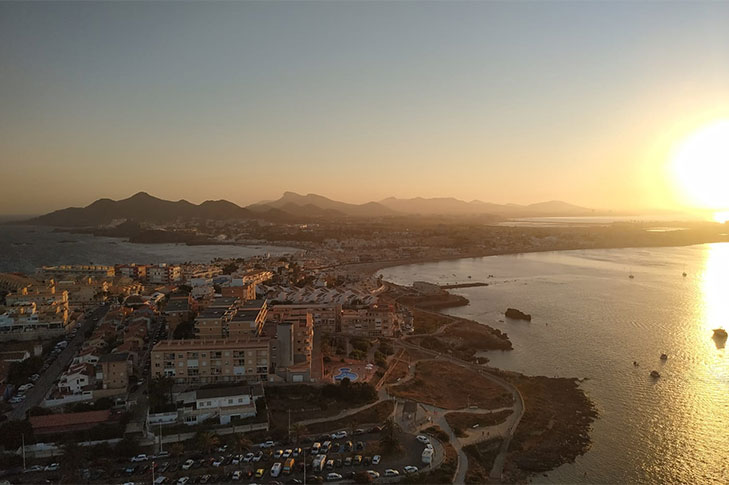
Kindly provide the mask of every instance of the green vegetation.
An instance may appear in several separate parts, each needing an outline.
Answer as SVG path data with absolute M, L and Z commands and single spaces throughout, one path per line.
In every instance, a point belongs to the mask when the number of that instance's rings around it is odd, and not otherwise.
M 2 436 L 0 443 L 4 448 L 6 450 L 13 451 L 22 446 L 23 437 L 24 435 L 26 444 L 34 442 L 33 431 L 29 421 L 27 420 L 14 420 L 6 422 L 0 426 L 0 436 Z
M 29 378 L 34 374 L 39 372 L 43 365 L 43 358 L 39 356 L 33 356 L 21 362 L 13 362 L 9 365 L 7 382 L 17 387 L 26 383 L 29 382 Z
M 173 338 L 178 340 L 185 339 L 191 339 L 195 338 L 194 327 L 194 322 L 190 321 L 186 321 L 178 324 L 175 328 L 173 334 Z
M 401 449 L 401 444 L 396 435 L 397 427 L 391 417 L 385 421 L 381 434 L 380 444 L 383 454 L 388 455 L 398 453 Z
M 152 381 L 149 386 L 149 393 L 150 413 L 158 413 L 174 411 L 176 409 L 172 397 L 172 389 L 174 385 L 173 379 L 166 377 L 160 377 Z
M 465 483 L 469 484 L 471 483 L 475 484 L 486 483 L 495 460 L 500 450 L 502 442 L 502 438 L 495 438 L 490 440 L 463 447 L 463 450 L 468 458 L 469 467 L 465 479 Z
M 238 270 L 239 265 L 233 262 L 229 263 L 225 264 L 222 269 L 222 274 L 226 275 L 230 275 L 236 271 Z

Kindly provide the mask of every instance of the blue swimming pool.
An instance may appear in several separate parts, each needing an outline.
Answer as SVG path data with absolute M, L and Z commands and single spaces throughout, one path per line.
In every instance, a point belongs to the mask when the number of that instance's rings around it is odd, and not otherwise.
M 339 374 L 335 375 L 334 378 L 336 381 L 340 381 L 345 378 L 349 378 L 349 380 L 353 382 L 357 380 L 358 376 L 357 374 L 351 371 L 351 368 L 345 367 L 339 369 Z

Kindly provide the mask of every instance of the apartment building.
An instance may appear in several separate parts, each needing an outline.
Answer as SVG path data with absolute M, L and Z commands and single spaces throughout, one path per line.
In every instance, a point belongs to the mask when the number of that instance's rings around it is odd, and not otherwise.
M 181 267 L 178 265 L 158 264 L 160 265 L 152 265 L 147 268 L 147 278 L 150 283 L 157 284 L 171 284 L 181 281 Z
M 341 333 L 354 336 L 377 337 L 390 337 L 394 336 L 396 325 L 396 316 L 394 307 L 390 304 L 375 304 L 362 308 L 347 308 L 342 310 L 341 317 Z
M 115 270 L 117 275 L 124 276 L 130 278 L 134 280 L 147 280 L 147 265 L 140 265 L 133 263 L 131 264 L 116 265 Z
M 159 342 L 152 350 L 151 363 L 151 377 L 172 377 L 177 383 L 194 384 L 205 384 L 219 382 L 250 381 L 268 381 L 272 368 L 270 339 L 262 338 L 250 338 L 246 339 L 210 339 L 168 340 Z
M 58 266 L 43 266 L 40 272 L 41 276 L 46 279 L 60 279 L 65 280 L 83 277 L 103 278 L 115 276 L 115 269 L 113 266 L 91 265 L 60 265 Z
M 129 381 L 129 377 L 132 371 L 132 362 L 128 352 L 122 352 L 103 355 L 99 360 L 97 366 L 97 372 L 96 376 L 97 380 L 102 382 L 102 389 L 126 389 Z
M 274 323 L 289 321 L 300 321 L 307 318 L 307 314 L 311 314 L 313 326 L 324 333 L 333 333 L 339 330 L 339 319 L 341 311 L 341 306 L 336 304 L 294 304 L 292 305 L 273 305 L 268 313 L 268 319 Z
M 195 331 L 197 338 L 244 338 L 252 336 L 259 336 L 266 319 L 268 309 L 267 300 L 254 300 L 243 303 L 236 297 L 223 297 L 214 299 L 198 316 L 195 320 Z

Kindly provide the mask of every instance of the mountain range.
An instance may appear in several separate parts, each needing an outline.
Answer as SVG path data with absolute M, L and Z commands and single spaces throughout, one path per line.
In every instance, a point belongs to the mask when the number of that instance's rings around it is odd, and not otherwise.
M 315 194 L 302 195 L 292 192 L 285 192 L 281 198 L 242 207 L 225 200 L 206 201 L 200 204 L 194 204 L 185 200 L 169 201 L 152 196 L 145 192 L 140 192 L 130 197 L 116 201 L 106 198 L 100 199 L 85 207 L 73 207 L 59 210 L 25 221 L 30 224 L 70 227 L 83 227 L 105 225 L 121 220 L 164 223 L 181 219 L 238 220 L 262 219 L 272 222 L 302 222 L 326 219 L 359 218 L 376 218 L 415 215 L 519 217 L 593 215 L 593 210 L 558 201 L 552 201 L 528 205 L 504 204 L 494 204 L 476 200 L 468 202 L 453 198 L 424 198 L 400 199 L 392 197 L 376 202 L 354 204 L 337 201 Z

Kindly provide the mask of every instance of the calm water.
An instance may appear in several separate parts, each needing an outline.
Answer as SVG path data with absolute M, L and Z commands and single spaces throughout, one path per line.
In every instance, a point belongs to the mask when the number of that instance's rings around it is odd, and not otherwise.
M 667 483 L 729 483 L 729 355 L 712 340 L 712 328 L 729 328 L 729 243 L 676 248 L 667 248 L 571 251 L 490 257 L 392 268 L 381 271 L 389 281 L 408 284 L 415 280 L 445 282 L 486 281 L 490 286 L 459 291 L 471 301 L 470 306 L 449 310 L 452 314 L 477 320 L 507 331 L 514 345 L 514 351 L 487 353 L 495 366 L 530 374 L 589 378 L 581 385 L 598 406 L 600 417 L 593 426 L 593 448 L 573 464 L 563 466 L 544 477 L 534 477 L 536 482 Z M 532 322 L 501 321 L 506 307 L 515 307 L 533 315 Z M 654 368 L 663 376 L 655 382 L 648 374 Z M 670 356 L 664 364 L 658 357 L 663 351 Z M 632 366 L 635 359 L 641 367 Z
M 118 238 L 95 237 L 90 235 L 65 233 L 55 233 L 48 227 L 0 226 L 0 272 L 16 272 L 33 273 L 39 267 L 45 265 L 70 264 L 109 264 L 134 262 L 151 264 L 160 262 L 177 263 L 186 261 L 199 262 L 208 262 L 216 257 L 231 258 L 244 258 L 269 253 L 274 256 L 298 251 L 297 249 L 271 246 L 242 246 L 226 245 L 204 246 L 188 246 L 180 244 L 132 244 Z

